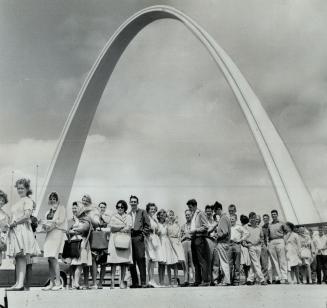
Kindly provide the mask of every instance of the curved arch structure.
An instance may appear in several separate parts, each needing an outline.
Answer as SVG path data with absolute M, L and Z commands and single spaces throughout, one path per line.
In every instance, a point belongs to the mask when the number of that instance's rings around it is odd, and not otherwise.
M 216 43 L 214 39 L 195 22 L 183 13 L 171 7 L 165 6 L 152 6 L 138 12 L 123 23 L 106 44 L 92 68 L 84 84 L 79 93 L 65 125 L 56 151 L 48 173 L 41 197 L 41 202 L 38 206 L 39 215 L 44 215 L 45 207 L 40 205 L 45 204 L 48 193 L 54 190 L 59 190 L 63 204 L 67 204 L 75 175 L 90 127 L 100 99 L 108 81 L 119 59 L 130 42 L 144 27 L 156 20 L 169 18 L 177 20 L 184 24 L 189 31 L 202 43 L 216 63 L 230 86 L 246 118 L 266 164 L 286 219 L 298 223 L 306 223 L 319 222 L 320 218 L 310 194 L 304 184 L 286 147 L 258 99 L 244 77 L 231 59 L 221 47 Z

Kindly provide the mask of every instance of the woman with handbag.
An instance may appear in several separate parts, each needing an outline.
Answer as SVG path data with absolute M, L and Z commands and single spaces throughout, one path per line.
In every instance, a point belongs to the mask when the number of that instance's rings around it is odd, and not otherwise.
M 72 289 L 79 289 L 81 288 L 79 284 L 81 274 L 83 267 L 92 265 L 92 258 L 90 245 L 89 240 L 90 235 L 92 227 L 92 224 L 82 203 L 78 202 L 77 205 L 76 217 L 74 219 L 74 223 L 68 231 L 68 235 L 71 240 L 76 240 L 80 242 L 79 247 L 74 249 L 79 249 L 77 256 L 72 258 L 71 265 L 75 267 Z M 71 251 L 74 255 L 77 251 Z
M 100 202 L 98 206 L 100 215 L 100 223 L 97 229 L 94 231 L 92 233 L 91 249 L 93 254 L 95 255 L 96 265 L 97 269 L 100 264 L 100 277 L 98 285 L 98 289 L 103 289 L 103 282 L 106 272 L 108 253 L 108 245 L 110 233 L 110 229 L 108 225 L 111 216 L 106 212 L 107 208 L 107 204 L 104 202 Z
M 119 200 L 116 205 L 117 213 L 113 215 L 109 223 L 109 226 L 111 230 L 111 234 L 109 242 L 108 251 L 108 258 L 107 262 L 111 265 L 111 289 L 114 289 L 114 281 L 116 270 L 116 266 L 120 264 L 121 270 L 120 288 L 126 288 L 127 284 L 125 281 L 125 277 L 126 269 L 128 265 L 133 263 L 132 254 L 131 232 L 132 226 L 132 220 L 131 215 L 127 215 L 127 211 L 128 207 L 127 203 L 123 200 Z
M 44 257 L 48 258 L 49 265 L 50 279 L 50 284 L 42 290 L 59 290 L 63 289 L 63 286 L 60 282 L 60 273 L 58 259 L 63 250 L 64 245 L 66 238 L 67 220 L 65 207 L 59 203 L 59 195 L 55 192 L 51 192 L 48 198 L 48 202 L 50 209 L 45 216 L 46 219 L 42 225 L 42 229 L 46 232 L 46 236 L 44 244 Z
M 157 211 L 157 206 L 153 203 L 148 203 L 146 206 L 146 211 L 148 215 L 150 222 L 150 234 L 145 237 L 145 247 L 146 257 L 148 261 L 148 272 L 149 280 L 148 284 L 152 287 L 158 287 L 158 285 L 154 279 L 154 269 L 156 262 L 160 262 L 163 261 L 161 249 L 160 240 L 158 234 L 158 222 L 154 215 Z
M 9 226 L 8 224 L 9 229 L 7 241 L 7 252 L 8 256 L 15 259 L 15 263 L 16 281 L 15 285 L 6 290 L 8 291 L 20 291 L 24 290 L 24 284 L 27 264 L 30 264 L 31 257 L 39 255 L 41 253 L 33 233 L 31 226 L 30 216 L 31 216 L 33 209 L 33 200 L 29 197 L 32 193 L 30 186 L 30 180 L 24 178 L 16 181 L 15 187 L 17 188 L 17 192 L 20 198 L 18 202 L 12 205 L 11 210 L 11 220 Z

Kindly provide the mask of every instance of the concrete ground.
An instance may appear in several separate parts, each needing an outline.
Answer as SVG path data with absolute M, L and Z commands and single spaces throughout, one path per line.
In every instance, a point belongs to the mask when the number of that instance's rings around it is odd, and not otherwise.
M 117 289 L 111 290 L 107 288 L 100 290 L 84 290 L 42 291 L 38 289 L 27 292 L 7 292 L 8 304 L 8 308 L 26 308 L 31 307 L 36 308 L 40 307 L 45 308 L 84 308 L 88 307 L 95 308 L 111 307 L 118 308 L 126 308 L 130 307 L 137 308 L 144 308 L 148 307 L 155 308 L 206 308 L 204 307 L 252 308 L 327 308 L 327 285 L 274 285 L 270 286 L 242 286 L 236 287 L 168 288 L 146 289 L 129 289 L 123 290 Z

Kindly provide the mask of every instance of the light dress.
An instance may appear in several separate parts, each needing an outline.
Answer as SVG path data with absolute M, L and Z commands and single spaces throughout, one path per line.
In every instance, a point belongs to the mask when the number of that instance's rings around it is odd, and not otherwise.
M 160 240 L 162 255 L 162 263 L 164 263 L 168 265 L 172 265 L 178 263 L 178 258 L 174 251 L 170 240 L 169 239 L 168 235 L 167 224 L 164 224 L 158 223 L 158 231 Z
M 113 230 L 114 227 L 128 227 L 132 228 L 132 216 L 125 213 L 121 215 L 117 213 L 111 217 L 109 224 L 111 231 L 110 238 L 108 246 L 108 254 L 107 262 L 110 264 L 133 264 L 132 253 L 132 242 L 130 237 L 129 248 L 125 249 L 119 249 L 115 247 L 115 237 L 123 232 L 119 232 Z
M 163 262 L 162 249 L 160 242 L 160 239 L 156 232 L 157 232 L 158 228 L 158 224 L 157 220 L 149 215 L 150 224 L 150 228 L 152 232 L 147 236 L 145 238 L 145 246 L 146 258 L 149 260 L 156 262 Z
M 92 257 L 90 245 L 89 241 L 87 237 L 88 237 L 89 232 L 88 231 L 84 233 L 79 235 L 75 235 L 70 239 L 82 239 L 80 257 L 78 258 L 73 258 L 71 261 L 71 265 L 84 265 L 91 266 L 92 264 Z M 87 228 L 87 230 L 91 227 L 91 223 L 90 222 L 87 218 L 83 217 L 84 218 L 78 218 L 74 217 L 74 221 L 75 221 L 72 227 L 73 228 Z
M 309 265 L 311 264 L 313 260 L 312 249 L 312 242 L 310 236 L 305 234 L 303 235 L 299 234 L 300 246 L 301 244 L 300 253 L 300 257 L 303 265 Z
M 180 262 L 185 262 L 185 256 L 184 251 L 180 238 L 180 226 L 176 223 L 171 223 L 173 224 L 168 223 L 167 228 L 168 237 L 170 241 L 174 252 L 177 257 L 179 263 Z
M 2 242 L 5 243 L 7 242 L 7 232 L 3 232 L 3 229 L 8 225 L 9 221 L 9 217 L 4 210 L 0 209 L 0 237 Z M 5 254 L 5 251 L 0 251 L 0 266 L 2 263 L 3 254 Z
M 41 254 L 41 252 L 33 233 L 31 225 L 30 220 L 16 226 L 9 230 L 7 240 L 7 255 L 12 258 L 16 257 L 17 255 L 28 256 L 26 257 L 36 256 Z M 33 201 L 28 197 L 23 197 L 16 203 L 11 207 L 11 224 L 15 221 L 19 220 L 25 215 L 24 211 L 29 210 L 32 212 L 33 208 Z
M 299 237 L 299 235 L 294 232 L 291 232 L 285 236 L 285 240 L 286 246 L 285 245 L 286 253 L 286 257 L 288 266 L 288 270 L 290 271 L 292 267 L 296 266 L 301 265 L 302 262 L 300 256 L 301 245 Z
M 251 262 L 249 253 L 248 248 L 243 246 L 244 245 L 240 245 L 241 249 L 241 259 L 240 264 L 248 266 L 252 265 L 251 264 Z M 247 227 L 246 226 L 242 226 L 242 228 L 247 229 Z
M 44 244 L 44 257 L 50 257 L 57 258 L 62 253 L 66 238 L 67 239 L 65 230 L 67 229 L 67 220 L 65 207 L 59 204 L 56 210 L 54 209 L 47 212 L 45 217 L 48 222 L 54 224 L 54 228 L 48 232 L 47 232 Z

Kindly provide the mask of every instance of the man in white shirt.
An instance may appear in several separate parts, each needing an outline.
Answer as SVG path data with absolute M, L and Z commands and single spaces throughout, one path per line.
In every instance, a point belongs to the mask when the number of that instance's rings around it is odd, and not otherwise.
M 240 270 L 241 248 L 241 242 L 246 240 L 249 235 L 248 230 L 239 225 L 236 224 L 237 218 L 237 214 L 230 214 L 231 230 L 231 236 L 230 241 L 229 256 L 230 274 L 231 278 L 230 281 L 233 286 L 238 286 L 240 282 Z
M 313 243 L 314 249 L 316 254 L 317 268 L 317 283 L 320 284 L 322 283 L 322 277 L 321 273 L 323 270 L 323 280 L 326 284 L 327 282 L 327 237 L 324 233 L 324 229 L 322 225 L 319 228 L 319 235 L 314 238 Z

